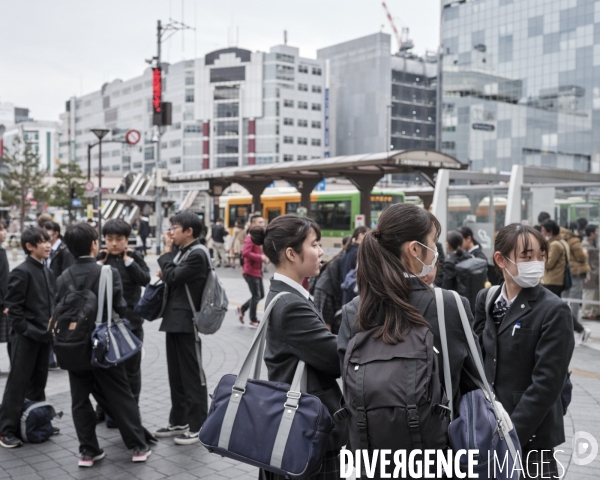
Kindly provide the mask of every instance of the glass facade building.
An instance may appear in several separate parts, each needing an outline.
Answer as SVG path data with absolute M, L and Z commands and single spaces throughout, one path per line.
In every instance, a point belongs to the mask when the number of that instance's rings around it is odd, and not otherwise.
M 519 164 L 584 171 L 600 172 L 600 135 L 594 135 L 600 124 L 600 3 L 593 0 L 483 0 L 463 1 L 442 0 L 442 101 L 441 150 L 471 164 L 471 169 L 479 171 L 509 171 L 513 164 Z

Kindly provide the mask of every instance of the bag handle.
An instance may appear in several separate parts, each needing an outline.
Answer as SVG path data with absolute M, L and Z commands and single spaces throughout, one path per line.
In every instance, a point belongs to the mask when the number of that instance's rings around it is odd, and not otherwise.
M 453 396 L 452 384 L 449 359 L 447 337 L 443 297 L 443 291 L 439 288 L 434 288 L 437 310 L 437 314 L 441 340 L 443 363 L 444 379 L 446 394 L 448 398 L 450 413 L 450 420 L 454 421 Z
M 101 325 L 104 311 L 104 300 L 106 297 L 107 309 L 107 319 L 108 327 L 110 328 L 112 321 L 111 317 L 113 297 L 113 286 L 112 267 L 104 265 L 101 270 L 98 291 L 98 306 L 96 322 L 96 326 Z
M 513 442 L 508 429 L 504 422 L 500 413 L 497 409 L 495 402 L 495 396 L 491 390 L 488 383 L 480 356 L 477 348 L 475 342 L 474 334 L 472 330 L 463 304 L 458 293 L 452 290 L 457 304 L 461 321 L 471 356 L 475 364 L 480 378 L 478 382 L 474 379 L 479 387 L 485 394 L 493 409 L 494 414 L 498 423 L 500 437 L 505 439 L 514 462 L 520 467 L 521 463 L 518 457 L 516 448 Z

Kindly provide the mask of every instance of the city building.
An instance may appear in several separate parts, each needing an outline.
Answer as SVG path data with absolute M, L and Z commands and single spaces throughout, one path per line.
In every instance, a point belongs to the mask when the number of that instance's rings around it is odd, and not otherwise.
M 87 172 L 88 145 L 97 142 L 90 128 L 107 128 L 112 132 L 103 140 L 102 169 L 106 175 L 122 175 L 127 172 L 150 172 L 157 167 L 176 172 L 254 164 L 321 158 L 325 155 L 325 61 L 300 57 L 298 48 L 281 45 L 271 48 L 269 53 L 255 52 L 238 48 L 228 48 L 209 53 L 204 57 L 172 64 L 162 63 L 162 101 L 172 103 L 172 123 L 161 136 L 158 150 L 156 128 L 152 126 L 152 69 L 148 68 L 141 76 L 126 81 L 116 80 L 104 85 L 101 90 L 69 100 L 61 117 L 60 158 L 75 161 Z M 127 130 L 138 130 L 142 140 L 133 147 L 124 142 Z M 173 185 L 168 189 L 176 201 L 182 200 L 188 186 Z M 91 170 L 98 171 L 98 147 L 91 149 Z
M 39 121 L 28 119 L 15 124 L 6 129 L 2 135 L 3 153 L 12 152 L 14 139 L 18 137 L 22 140 L 31 144 L 32 149 L 39 157 L 39 167 L 47 172 L 52 173 L 56 165 L 58 157 L 58 131 L 61 125 L 60 122 L 52 121 Z M 25 113 L 23 118 L 28 118 L 28 113 L 22 112 Z
M 437 55 L 419 56 L 411 53 L 412 42 L 407 41 L 405 47 L 395 54 L 391 53 L 391 35 L 381 32 L 318 50 L 317 57 L 328 62 L 330 71 L 330 97 L 331 107 L 330 134 L 333 155 L 345 155 L 417 148 L 435 149 L 436 141 Z
M 600 10 L 594 0 L 479 0 L 471 1 L 443 0 L 441 33 L 443 58 L 442 79 L 443 92 L 441 150 L 469 164 L 472 170 L 497 172 L 508 171 L 516 164 L 600 172 L 600 136 L 592 134 L 600 125 L 600 88 L 594 80 L 600 75 Z

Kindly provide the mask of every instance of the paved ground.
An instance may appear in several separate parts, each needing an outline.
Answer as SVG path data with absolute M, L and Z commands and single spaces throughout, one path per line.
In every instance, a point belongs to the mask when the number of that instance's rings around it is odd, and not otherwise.
M 176 480 L 233 478 L 245 480 L 258 478 L 256 469 L 209 453 L 201 446 L 175 446 L 171 440 L 162 440 L 153 449 L 153 454 L 146 464 L 133 464 L 129 453 L 125 448 L 117 431 L 99 424 L 97 431 L 101 444 L 108 456 L 91 469 L 80 469 L 77 465 L 78 444 L 72 423 L 68 379 L 65 371 L 49 373 L 47 399 L 64 412 L 64 417 L 56 423 L 62 433 L 41 445 L 29 445 L 13 450 L 0 449 L 0 479 L 11 478 L 22 480 L 54 478 L 99 479 L 105 478 L 112 480 L 139 478 L 145 480 L 168 478 Z M 600 323 L 588 325 L 595 330 L 596 341 L 590 341 L 588 345 L 576 348 L 572 363 L 574 390 L 573 402 L 566 417 L 566 443 L 558 448 L 565 451 L 557 457 L 566 468 L 566 480 L 592 480 L 600 476 L 600 457 L 587 466 L 577 466 L 571 460 L 572 449 L 571 442 L 575 432 L 587 431 L 600 441 L 600 339 Z M 222 374 L 237 373 L 255 330 L 238 322 L 233 307 L 249 297 L 246 285 L 239 272 L 228 269 L 219 269 L 219 273 L 226 286 L 232 307 L 221 330 L 216 335 L 203 337 L 203 358 L 211 393 Z M 143 364 L 143 386 L 140 404 L 144 425 L 151 431 L 166 424 L 170 405 L 163 334 L 158 331 L 159 324 L 155 322 L 145 324 L 146 336 Z M 8 364 L 5 348 L 0 346 L 0 370 L 7 370 Z M 154 257 L 148 257 L 152 272 L 157 269 Z M 0 392 L 4 390 L 5 378 L 0 380 Z

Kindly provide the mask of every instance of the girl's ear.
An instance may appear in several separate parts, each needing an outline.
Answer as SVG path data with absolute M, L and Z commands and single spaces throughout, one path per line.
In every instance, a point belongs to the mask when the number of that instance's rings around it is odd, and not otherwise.
M 505 268 L 507 263 L 507 261 L 501 252 L 498 251 L 494 252 L 493 257 L 497 265 L 501 268 Z

